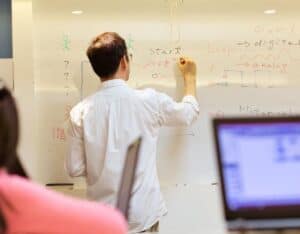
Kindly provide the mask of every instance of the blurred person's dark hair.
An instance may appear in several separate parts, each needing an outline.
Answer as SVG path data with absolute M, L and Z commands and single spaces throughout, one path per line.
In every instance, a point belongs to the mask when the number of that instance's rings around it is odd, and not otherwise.
M 5 171 L 10 174 L 13 174 L 28 178 L 27 177 L 26 173 L 20 161 L 17 153 L 17 149 L 19 137 L 19 124 L 18 113 L 15 101 L 10 91 L 5 87 L 4 82 L 0 79 L 0 169 Z M 6 229 L 6 225 L 5 218 L 0 210 L 0 233 L 5 233 Z M 1 186 L 0 188 L 0 194 L 1 204 L 12 208 L 7 198 L 5 198 L 1 192 Z

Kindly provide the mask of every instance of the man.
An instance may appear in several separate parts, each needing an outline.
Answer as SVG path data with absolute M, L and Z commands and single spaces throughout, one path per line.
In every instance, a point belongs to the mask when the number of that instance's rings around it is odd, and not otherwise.
M 162 126 L 191 125 L 197 118 L 200 111 L 195 97 L 196 93 L 196 67 L 193 61 L 182 57 L 178 65 L 183 75 L 185 96 L 181 103 L 176 103 L 168 96 L 152 89 L 136 90 L 129 87 L 125 82 L 129 79 L 130 65 L 125 42 L 117 33 L 106 32 L 100 35 L 93 40 L 87 51 L 87 55 L 95 72 L 100 78 L 102 82 L 102 88 L 75 106 L 70 113 L 70 121 L 69 134 L 70 144 L 69 151 L 66 161 L 66 168 L 71 177 L 86 176 L 87 185 L 87 194 L 89 199 L 102 201 L 114 205 L 116 201 L 117 194 L 127 148 L 138 136 L 143 135 L 141 151 L 131 202 L 129 225 L 131 232 L 142 232 L 157 229 L 160 218 L 168 212 L 161 195 L 156 166 L 156 148 L 159 131 Z

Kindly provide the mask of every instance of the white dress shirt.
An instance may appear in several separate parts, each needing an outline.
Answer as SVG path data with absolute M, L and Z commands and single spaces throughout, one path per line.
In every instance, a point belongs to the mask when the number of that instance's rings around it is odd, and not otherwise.
M 143 140 L 131 201 L 129 224 L 130 232 L 139 232 L 149 228 L 159 220 L 167 211 L 161 192 L 157 173 L 156 158 L 157 142 L 159 131 L 162 126 L 190 125 L 196 120 L 199 114 L 199 104 L 193 96 L 185 96 L 182 101 L 178 103 L 168 96 L 152 89 L 136 90 L 129 87 L 124 80 L 116 79 L 104 82 L 101 89 L 75 106 L 70 113 L 70 123 L 68 131 L 69 139 L 69 150 L 66 160 L 66 170 L 71 177 L 86 176 L 87 186 L 87 194 L 89 199 L 100 201 L 110 204 L 115 205 L 127 147 L 139 136 L 143 136 Z

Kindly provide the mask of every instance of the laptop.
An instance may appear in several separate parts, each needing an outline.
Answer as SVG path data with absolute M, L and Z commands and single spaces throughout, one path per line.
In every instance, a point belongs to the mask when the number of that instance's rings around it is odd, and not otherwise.
M 300 115 L 299 117 L 255 118 L 230 118 L 224 119 L 218 118 L 213 120 L 214 138 L 216 145 L 216 151 L 222 194 L 223 209 L 228 230 L 277 229 L 300 228 Z
M 140 147 L 143 138 L 139 138 L 128 147 L 125 162 L 123 169 L 122 177 L 118 193 L 117 202 L 116 208 L 122 213 L 126 220 L 128 220 L 129 214 L 130 204 L 130 200 L 133 186 L 139 157 Z

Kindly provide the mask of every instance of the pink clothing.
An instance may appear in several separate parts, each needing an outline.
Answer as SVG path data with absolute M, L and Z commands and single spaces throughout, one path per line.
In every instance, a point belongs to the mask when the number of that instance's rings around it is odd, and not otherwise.
M 67 197 L 61 194 L 56 193 L 19 177 L 9 175 L 2 171 L 0 174 L 0 206 L 6 221 L 8 227 L 7 234 L 29 233 L 33 234 L 38 233 L 59 233 L 102 234 L 125 234 L 127 229 L 125 222 L 122 216 L 113 208 L 97 203 Z

